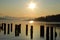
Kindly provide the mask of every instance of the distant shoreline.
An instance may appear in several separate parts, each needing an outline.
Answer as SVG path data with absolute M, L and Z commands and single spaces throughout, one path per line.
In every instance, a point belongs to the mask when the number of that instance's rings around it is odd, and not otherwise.
M 58 15 L 54 15 L 43 17 L 35 18 L 34 21 L 39 21 L 50 22 L 60 22 L 60 14 L 56 14 Z

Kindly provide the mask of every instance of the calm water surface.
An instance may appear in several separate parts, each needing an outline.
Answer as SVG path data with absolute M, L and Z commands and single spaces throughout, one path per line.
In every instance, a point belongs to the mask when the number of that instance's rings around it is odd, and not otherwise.
M 6 23 L 6 34 L 4 34 L 4 30 L 0 29 L 0 40 L 46 40 L 46 33 L 47 29 L 46 31 L 47 27 L 49 27 L 49 29 L 50 30 L 51 27 L 53 27 L 53 40 L 60 40 L 60 22 L 42 22 L 30 21 L 10 21 L 2 20 L 4 21 L 0 21 L 0 28 L 2 25 L 2 23 Z M 15 36 L 15 27 L 16 23 L 17 25 L 21 24 L 21 34 L 20 32 L 19 36 Z M 44 26 L 44 37 L 40 36 L 40 30 L 41 32 L 40 27 L 43 26 Z M 12 33 L 11 31 L 11 27 L 9 30 L 9 35 L 7 31 L 8 31 L 8 24 L 11 24 L 11 22 L 13 27 L 12 28 Z M 31 26 L 33 26 L 33 39 L 31 39 L 30 30 L 31 30 Z M 28 35 L 26 37 L 26 25 L 28 25 Z M 50 34 L 51 31 L 49 31 L 49 39 L 50 40 L 51 40 L 51 32 Z M 55 31 L 57 33 L 57 37 L 55 39 Z

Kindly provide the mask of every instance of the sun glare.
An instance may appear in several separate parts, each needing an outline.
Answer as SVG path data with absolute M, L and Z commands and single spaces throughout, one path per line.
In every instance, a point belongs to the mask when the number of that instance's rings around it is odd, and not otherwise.
M 29 23 L 33 23 L 35 21 L 29 21 Z
M 28 8 L 33 9 L 36 7 L 36 4 L 32 2 L 28 5 Z

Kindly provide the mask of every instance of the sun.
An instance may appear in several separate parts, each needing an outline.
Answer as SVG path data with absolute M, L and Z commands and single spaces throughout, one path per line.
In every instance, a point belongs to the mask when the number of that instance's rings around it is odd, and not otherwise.
M 32 2 L 28 5 L 28 8 L 33 9 L 36 7 L 36 4 Z

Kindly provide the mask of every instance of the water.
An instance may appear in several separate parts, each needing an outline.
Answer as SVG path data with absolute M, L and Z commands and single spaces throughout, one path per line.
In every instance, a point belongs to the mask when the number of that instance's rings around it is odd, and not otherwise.
M 49 40 L 52 40 L 51 38 L 51 34 L 53 39 L 53 40 L 60 40 L 60 22 L 36 22 L 36 21 L 17 21 L 15 20 L 15 21 L 12 21 L 10 20 L 9 22 L 8 20 L 4 20 L 2 21 L 2 20 L 0 21 L 0 27 L 2 26 L 2 23 L 6 23 L 6 34 L 4 34 L 4 31 L 5 31 L 4 29 L 3 30 L 0 28 L 0 40 L 47 40 L 49 38 Z M 21 29 L 18 30 L 18 28 L 15 27 L 16 25 L 22 24 L 19 27 L 21 26 Z M 31 30 L 33 32 L 32 34 L 33 34 L 33 38 L 31 38 Z M 55 38 L 55 32 L 57 33 L 57 37 Z M 41 34 L 41 29 L 43 30 L 44 29 L 44 31 L 42 32 L 42 34 Z M 12 23 L 12 31 L 11 31 L 11 23 Z M 28 27 L 26 28 L 26 25 L 28 25 Z M 26 34 L 26 29 L 28 30 Z M 9 28 L 8 25 L 10 25 Z M 33 28 L 30 27 L 33 26 Z M 41 28 L 41 27 L 44 27 L 44 28 Z M 21 33 L 18 32 L 20 31 Z M 18 34 L 17 36 L 16 34 Z M 50 31 L 53 30 L 53 31 Z M 49 36 L 48 36 L 49 33 Z M 8 30 L 10 30 L 8 31 Z M 51 33 L 51 32 L 53 32 Z M 4 27 L 3 28 L 4 28 Z M 41 28 L 41 29 L 40 28 Z M 17 30 L 17 31 L 16 31 Z M 47 30 L 48 30 L 48 31 Z M 41 35 L 40 34 L 41 34 Z

